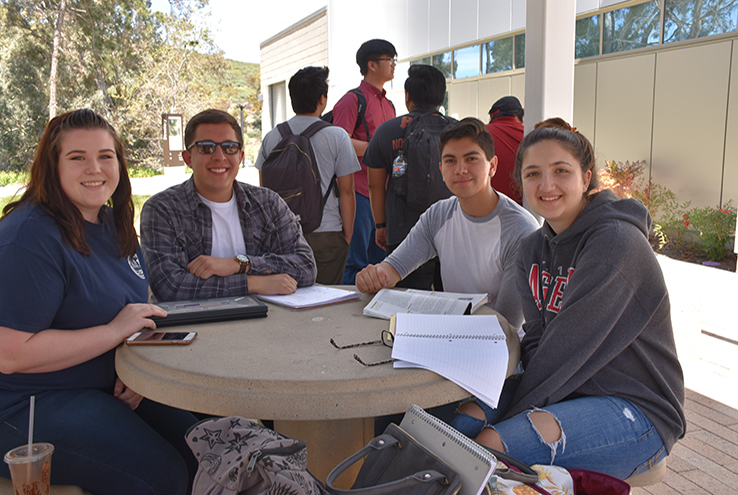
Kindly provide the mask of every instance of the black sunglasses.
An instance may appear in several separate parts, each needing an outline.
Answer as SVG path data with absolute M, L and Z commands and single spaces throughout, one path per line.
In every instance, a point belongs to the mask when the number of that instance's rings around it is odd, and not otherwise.
M 185 148 L 189 151 L 193 146 L 197 146 L 198 152 L 205 155 L 213 154 L 215 151 L 217 146 L 220 146 L 222 151 L 226 155 L 232 155 L 236 154 L 240 151 L 242 146 L 241 143 L 234 141 L 215 142 L 207 140 L 205 141 L 199 141 L 192 143 L 189 147 Z

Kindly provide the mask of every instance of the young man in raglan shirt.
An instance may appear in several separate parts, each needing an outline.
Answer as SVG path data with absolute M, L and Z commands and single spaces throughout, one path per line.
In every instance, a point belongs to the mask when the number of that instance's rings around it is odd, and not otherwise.
M 397 53 L 395 48 L 389 41 L 375 39 L 363 43 L 357 52 L 356 57 L 363 79 L 359 87 L 366 103 L 364 121 L 356 122 L 359 117 L 359 99 L 353 91 L 347 92 L 333 107 L 333 124 L 343 128 L 349 133 L 357 156 L 362 158 L 370 140 L 379 125 L 395 116 L 394 106 L 386 97 L 385 84 L 393 79 Z M 385 252 L 375 243 L 375 226 L 371 210 L 367 182 L 367 169 L 363 162 L 361 171 L 354 174 L 354 180 L 356 200 L 356 212 L 354 226 L 343 283 L 347 285 L 354 285 L 356 273 L 371 263 L 379 263 L 385 256 Z
M 409 152 L 412 142 L 404 144 L 408 128 L 414 119 L 430 114 L 434 116 L 428 125 L 443 127 L 457 120 L 440 116 L 438 109 L 443 104 L 446 92 L 446 78 L 437 68 L 426 65 L 412 65 L 408 71 L 408 77 L 405 82 L 405 103 L 409 113 L 387 121 L 378 128 L 367 149 L 363 160 L 367 167 L 372 213 L 377 224 L 387 224 L 385 228 L 376 228 L 376 242 L 390 254 L 394 251 L 407 236 L 423 212 L 410 207 L 403 196 L 397 192 L 394 178 L 392 174 L 393 162 L 401 151 Z M 401 287 L 428 290 L 441 290 L 438 258 L 433 258 L 405 277 L 397 286 Z M 407 194 L 418 186 L 411 181 L 407 180 Z M 439 166 L 437 161 L 433 164 L 423 164 L 422 170 Z M 418 167 L 419 163 L 408 163 L 407 168 Z M 421 128 L 417 127 L 412 132 L 419 132 Z M 451 196 L 449 191 L 445 197 Z
M 440 138 L 441 169 L 444 181 L 454 196 L 434 203 L 420 218 L 403 242 L 381 264 L 368 266 L 356 276 L 356 286 L 362 292 L 376 292 L 383 288 L 391 288 L 420 265 L 435 256 L 439 257 L 444 290 L 451 292 L 488 294 L 488 305 L 504 316 L 513 327 L 519 328 L 523 321 L 521 300 L 516 284 L 516 259 L 520 239 L 538 229 L 539 225 L 531 214 L 505 195 L 498 194 L 491 185 L 490 179 L 495 173 L 497 164 L 492 137 L 482 122 L 474 118 L 466 118 L 444 130 Z

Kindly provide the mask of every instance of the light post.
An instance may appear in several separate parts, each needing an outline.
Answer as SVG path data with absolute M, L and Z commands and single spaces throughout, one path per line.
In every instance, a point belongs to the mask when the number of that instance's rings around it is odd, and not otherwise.
M 246 108 L 251 105 L 247 102 L 242 104 L 237 104 L 237 105 L 240 110 L 240 122 L 242 133 L 242 138 L 245 138 L 244 119 L 244 108 Z M 245 167 L 245 153 L 242 158 L 241 167 Z

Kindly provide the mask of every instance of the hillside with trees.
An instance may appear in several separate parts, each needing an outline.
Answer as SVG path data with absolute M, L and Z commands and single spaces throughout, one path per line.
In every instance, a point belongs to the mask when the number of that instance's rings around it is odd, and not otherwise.
M 181 113 L 187 119 L 204 108 L 220 108 L 240 119 L 239 105 L 244 106 L 247 140 L 260 140 L 261 103 L 257 98 L 260 88 L 258 64 L 246 64 L 225 59 L 221 50 L 215 45 L 205 22 L 208 0 L 171 0 L 169 13 L 152 12 L 148 0 L 0 0 L 0 170 L 24 170 L 31 161 L 36 143 L 50 117 L 77 108 L 88 107 L 103 115 L 116 127 L 128 152 L 130 164 L 138 166 L 157 167 L 161 166 L 161 113 Z

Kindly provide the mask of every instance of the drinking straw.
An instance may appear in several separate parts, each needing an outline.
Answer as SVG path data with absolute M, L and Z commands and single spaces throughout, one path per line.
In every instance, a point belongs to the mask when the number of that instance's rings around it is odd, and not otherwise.
M 28 439 L 28 446 L 27 455 L 31 456 L 32 452 L 33 438 L 34 420 L 35 404 L 35 395 L 30 396 L 29 422 Z
M 33 436 L 35 408 L 35 395 L 30 396 L 29 420 L 28 441 L 27 457 L 31 458 L 32 454 Z M 31 464 L 30 459 L 27 465 L 27 480 L 31 481 Z

